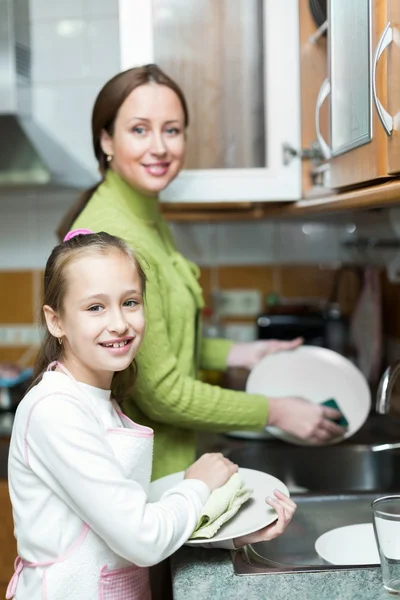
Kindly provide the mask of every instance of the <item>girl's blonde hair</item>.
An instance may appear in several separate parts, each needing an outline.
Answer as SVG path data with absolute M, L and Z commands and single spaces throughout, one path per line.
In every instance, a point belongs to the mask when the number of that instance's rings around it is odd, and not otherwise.
M 46 265 L 44 276 L 44 291 L 43 304 L 51 307 L 57 314 L 63 315 L 64 301 L 68 284 L 67 267 L 76 259 L 81 257 L 84 252 L 105 254 L 112 250 L 117 250 L 129 258 L 137 270 L 141 283 L 143 299 L 145 295 L 146 277 L 136 255 L 122 239 L 104 232 L 97 233 L 79 234 L 56 246 L 51 253 Z M 40 323 L 44 331 L 44 337 L 39 350 L 34 369 L 33 381 L 29 389 L 38 383 L 50 363 L 62 359 L 63 348 L 55 337 L 49 333 L 43 311 L 40 316 Z M 134 360 L 128 369 L 115 373 L 112 383 L 113 396 L 121 402 L 132 387 L 137 373 L 137 367 Z

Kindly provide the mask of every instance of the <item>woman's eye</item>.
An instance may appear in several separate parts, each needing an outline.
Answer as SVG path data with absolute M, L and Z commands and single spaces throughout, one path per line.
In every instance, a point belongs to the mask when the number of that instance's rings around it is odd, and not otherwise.
M 89 306 L 88 311 L 93 312 L 99 312 L 101 311 L 103 307 L 100 305 L 94 305 L 90 307 Z
M 139 134 L 139 135 L 143 135 L 145 132 L 145 128 L 141 126 L 137 126 L 132 129 L 133 132 Z
M 173 128 L 169 128 L 166 130 L 167 134 L 172 135 L 177 135 L 181 132 L 180 131 L 178 128 L 174 127 Z

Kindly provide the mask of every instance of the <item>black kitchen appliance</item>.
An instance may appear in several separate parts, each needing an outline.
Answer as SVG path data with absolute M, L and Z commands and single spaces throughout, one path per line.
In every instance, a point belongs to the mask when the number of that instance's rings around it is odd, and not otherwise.
M 290 311 L 284 312 L 282 305 L 279 314 L 269 313 L 261 314 L 257 319 L 257 325 L 258 339 L 269 339 L 290 340 L 299 337 L 303 338 L 305 344 L 329 348 L 344 355 L 348 352 L 348 337 L 349 331 L 347 318 L 343 316 L 338 306 L 332 303 L 326 310 L 317 311 L 313 310 L 295 313 Z

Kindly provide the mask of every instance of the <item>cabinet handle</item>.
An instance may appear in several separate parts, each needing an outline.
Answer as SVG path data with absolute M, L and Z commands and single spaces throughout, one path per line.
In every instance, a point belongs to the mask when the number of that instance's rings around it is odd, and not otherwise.
M 381 103 L 377 95 L 376 84 L 376 74 L 377 64 L 382 54 L 386 50 L 393 40 L 393 30 L 390 22 L 388 22 L 383 32 L 382 33 L 375 50 L 373 61 L 372 76 L 372 88 L 374 101 L 378 116 L 385 131 L 388 136 L 392 136 L 393 126 L 393 118 L 386 110 Z
M 329 79 L 325 79 L 322 84 L 317 97 L 315 113 L 315 127 L 317 139 L 323 155 L 325 159 L 330 159 L 332 156 L 332 150 L 324 139 L 321 133 L 319 119 L 321 106 L 331 92 L 331 85 Z

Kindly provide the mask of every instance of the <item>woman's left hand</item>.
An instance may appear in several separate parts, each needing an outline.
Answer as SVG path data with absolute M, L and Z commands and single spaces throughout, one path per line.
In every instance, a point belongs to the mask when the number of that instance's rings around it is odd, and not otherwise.
M 260 530 L 250 534 L 236 538 L 233 541 L 235 548 L 238 548 L 247 544 L 252 544 L 264 541 L 269 541 L 279 536 L 283 533 L 290 522 L 295 512 L 297 505 L 285 494 L 278 490 L 274 490 L 274 494 L 277 498 L 266 498 L 266 502 L 277 511 L 278 517 L 277 521 Z
M 227 362 L 227 367 L 237 367 L 246 368 L 250 370 L 265 356 L 271 354 L 283 351 L 289 351 L 298 348 L 303 342 L 303 338 L 297 338 L 291 341 L 269 340 L 260 340 L 252 342 L 243 342 L 233 344 L 228 355 Z

